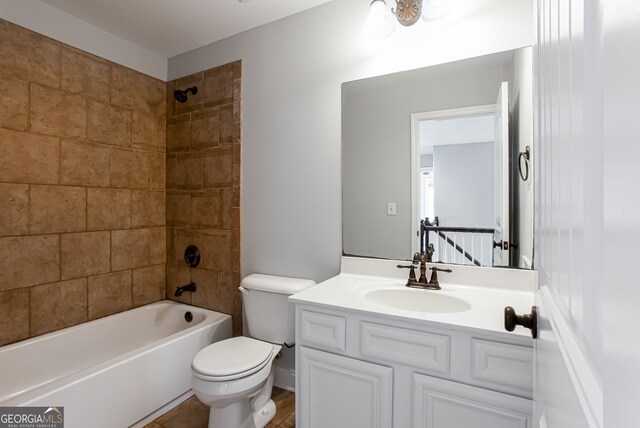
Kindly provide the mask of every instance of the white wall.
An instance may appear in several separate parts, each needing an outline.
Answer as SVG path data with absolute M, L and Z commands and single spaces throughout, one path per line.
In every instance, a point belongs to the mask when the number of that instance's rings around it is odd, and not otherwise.
M 321 6 L 170 59 L 168 75 L 172 79 L 239 59 L 243 59 L 243 190 L 242 194 L 243 274 L 258 272 L 305 277 L 320 281 L 338 273 L 341 253 L 341 195 L 340 86 L 342 82 L 532 45 L 533 40 L 532 23 L 533 3 L 529 0 L 459 0 L 457 7 L 447 18 L 435 23 L 421 23 L 380 42 L 366 41 L 361 31 L 370 1 L 336 0 Z
M 167 60 L 164 56 L 148 50 L 116 36 L 49 5 L 35 0 L 0 0 L 0 18 L 11 22 L 90 53 L 165 81 L 167 77 Z
M 494 142 L 489 142 L 482 143 L 447 145 L 439 145 L 434 147 L 434 203 L 435 213 L 439 218 L 439 226 L 456 227 L 468 227 L 493 228 L 495 223 L 494 178 Z

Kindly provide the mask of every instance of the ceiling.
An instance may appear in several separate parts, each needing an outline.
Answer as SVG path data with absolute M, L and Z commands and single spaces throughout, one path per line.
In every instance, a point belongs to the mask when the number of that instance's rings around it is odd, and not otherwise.
M 433 154 L 433 146 L 440 145 L 469 144 L 474 143 L 494 142 L 494 137 L 495 115 L 491 114 L 474 116 L 443 119 L 436 119 L 420 121 L 420 154 Z
M 177 55 L 259 26 L 269 23 L 330 1 L 326 0 L 224 0 L 41 0 L 41 1 L 119 37 L 167 58 Z

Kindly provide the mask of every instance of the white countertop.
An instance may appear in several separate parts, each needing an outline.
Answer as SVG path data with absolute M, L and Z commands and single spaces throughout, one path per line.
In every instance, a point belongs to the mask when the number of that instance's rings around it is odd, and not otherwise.
M 440 267 L 453 269 L 453 274 L 439 273 L 441 290 L 409 289 L 405 285 L 409 270 L 396 268 L 396 264 L 408 264 L 401 261 L 363 259 L 344 257 L 340 275 L 295 294 L 289 298 L 291 302 L 298 304 L 319 305 L 341 310 L 349 310 L 394 318 L 407 319 L 437 324 L 441 327 L 459 327 L 482 330 L 487 332 L 525 336 L 531 336 L 530 330 L 518 326 L 514 332 L 506 332 L 504 328 L 504 308 L 511 305 L 518 314 L 529 313 L 533 304 L 533 289 L 535 273 L 530 271 L 520 271 L 509 269 L 496 269 L 451 265 L 437 265 Z M 373 302 L 364 297 L 366 293 L 377 289 L 399 289 L 411 293 L 431 293 L 449 296 L 463 300 L 469 304 L 470 308 L 462 312 L 428 312 L 400 309 Z M 364 275 L 364 273 L 374 271 L 375 275 Z

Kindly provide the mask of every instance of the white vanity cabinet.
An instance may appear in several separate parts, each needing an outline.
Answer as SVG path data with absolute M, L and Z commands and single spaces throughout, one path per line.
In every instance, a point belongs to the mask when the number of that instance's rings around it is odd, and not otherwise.
M 429 324 L 421 321 L 298 303 L 296 307 L 296 347 L 297 427 L 302 428 L 406 428 L 410 427 L 447 428 L 467 427 L 482 428 L 531 428 L 532 395 L 532 340 L 526 336 L 478 330 Z
M 298 397 L 306 397 L 300 404 L 301 419 L 297 426 L 313 428 L 334 427 L 354 427 L 387 428 L 392 426 L 392 384 L 393 372 L 392 368 L 304 347 L 300 349 L 300 374 L 302 381 Z
M 527 428 L 531 427 L 532 404 L 531 400 L 438 378 L 423 375 L 415 373 L 413 377 L 412 406 L 412 427 L 431 428 L 476 427 L 497 428 Z

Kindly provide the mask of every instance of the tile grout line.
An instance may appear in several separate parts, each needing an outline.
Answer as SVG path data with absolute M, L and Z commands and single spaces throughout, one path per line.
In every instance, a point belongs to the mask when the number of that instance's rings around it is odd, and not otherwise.
M 28 297 L 27 309 L 28 317 L 27 324 L 28 322 L 28 337 L 32 337 L 31 307 L 32 294 L 32 290 L 33 286 L 29 286 L 27 291 Z
M 27 188 L 27 235 L 31 237 L 31 217 L 30 213 L 31 209 L 31 191 L 32 185 L 28 183 Z M 18 236 L 25 236 L 23 235 L 15 235 Z
M 85 281 L 84 281 L 86 293 L 85 298 L 85 311 L 86 318 L 87 322 L 89 319 L 89 277 L 84 277 Z
M 85 232 L 87 232 L 89 231 L 88 216 L 88 187 L 84 187 L 85 191 Z
M 62 78 L 63 50 L 64 44 L 61 42 L 56 40 L 55 43 L 58 47 L 59 73 L 58 78 L 58 88 L 62 90 Z
M 130 306 L 131 308 L 134 307 L 133 290 L 133 273 L 134 269 L 132 268 L 130 271 L 130 285 L 131 283 L 130 290 L 130 296 L 131 300 L 129 301 L 131 302 Z

